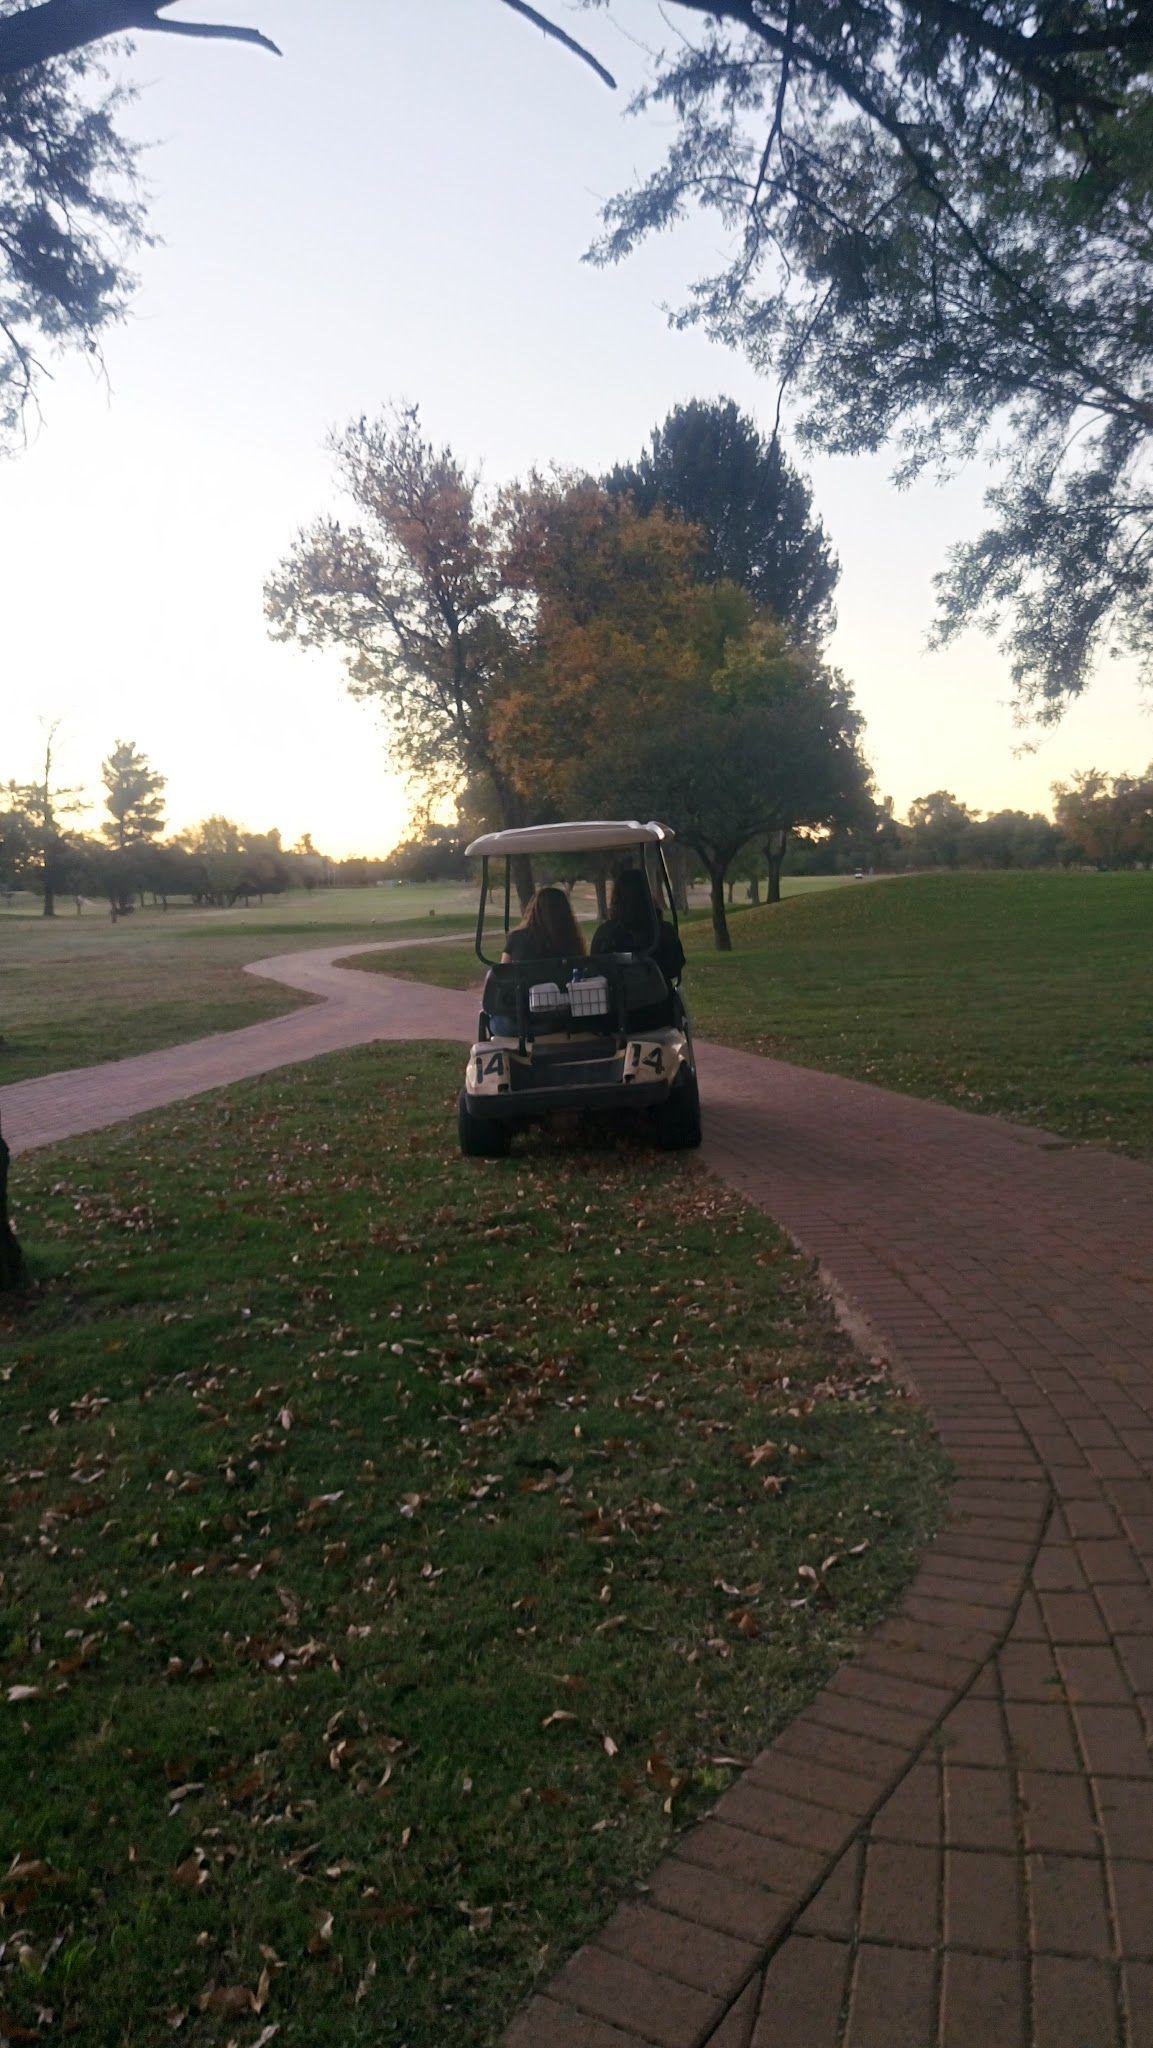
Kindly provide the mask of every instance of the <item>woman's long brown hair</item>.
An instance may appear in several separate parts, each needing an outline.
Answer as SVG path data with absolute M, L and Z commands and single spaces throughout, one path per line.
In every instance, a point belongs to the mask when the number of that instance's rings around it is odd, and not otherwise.
M 550 884 L 538 889 L 531 898 L 518 929 L 531 935 L 538 958 L 576 958 L 585 956 L 586 946 L 565 890 Z

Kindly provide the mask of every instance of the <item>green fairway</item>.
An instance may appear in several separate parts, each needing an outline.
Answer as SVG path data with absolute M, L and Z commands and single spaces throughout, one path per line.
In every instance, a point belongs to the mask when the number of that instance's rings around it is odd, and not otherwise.
M 105 906 L 89 903 L 78 917 L 67 898 L 52 921 L 39 917 L 36 899 L 18 896 L 7 911 L 0 907 L 0 1085 L 47 1072 L 129 1056 L 213 1032 L 237 1028 L 294 1009 L 307 999 L 295 991 L 244 975 L 243 966 L 268 954 L 363 939 L 366 945 L 420 928 L 421 937 L 473 923 L 477 894 L 472 882 L 295 891 L 227 911 L 176 904 L 167 912 L 150 907 L 112 925 Z M 573 894 L 578 912 L 588 919 L 596 914 L 593 888 L 581 884 Z M 805 878 L 793 885 L 798 891 L 839 886 L 840 878 Z
M 298 1007 L 307 999 L 297 992 L 244 974 L 244 964 L 273 953 L 363 939 L 366 944 L 419 928 L 422 937 L 474 915 L 472 890 L 434 885 L 427 887 L 300 891 L 234 910 L 148 909 L 115 924 L 94 906 L 78 917 L 66 908 L 53 920 L 13 913 L 0 920 L 0 1084 L 66 1068 L 116 1059 L 213 1032 L 237 1028 Z
M 707 926 L 695 920 L 685 930 L 690 966 L 686 989 L 699 1033 L 731 1044 L 1146 1154 L 1153 1153 L 1153 874 L 989 874 L 898 877 L 793 900 L 733 918 L 733 953 L 717 955 Z M 482 972 L 466 945 L 427 955 L 403 954 L 376 967 L 448 985 L 470 986 Z
M 55 2035 L 95 2048 L 248 2043 L 271 2025 L 282 2048 L 486 2048 L 537 1974 L 547 1971 L 817 1685 L 896 1595 L 938 1514 L 943 1468 L 919 1412 L 867 1369 L 839 1335 L 804 1263 L 770 1225 L 690 1164 L 632 1146 L 526 1145 L 515 1160 L 478 1168 L 455 1154 L 456 1051 L 405 1048 L 345 1054 L 21 1163 L 21 1223 L 45 1285 L 0 1321 L 0 1465 L 6 1594 L 0 1631 L 0 1763 L 6 1837 L 0 2007 L 9 2036 L 51 2008 Z

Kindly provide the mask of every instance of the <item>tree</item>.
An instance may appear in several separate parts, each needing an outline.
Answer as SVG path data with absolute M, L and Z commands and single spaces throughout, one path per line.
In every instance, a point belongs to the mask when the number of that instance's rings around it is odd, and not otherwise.
M 731 400 L 679 404 L 652 433 L 649 448 L 632 464 L 618 465 L 604 481 L 609 491 L 630 496 L 640 512 L 649 512 L 658 506 L 678 514 L 705 536 L 696 571 L 708 581 L 731 581 L 745 588 L 758 606 L 771 611 L 800 635 L 825 636 L 835 622 L 832 598 L 840 570 L 823 527 L 813 514 L 810 486 L 787 461 L 776 432 L 767 440 Z
M 69 346 L 98 357 L 102 336 L 123 314 L 135 281 L 127 262 L 144 237 L 143 214 L 135 192 L 136 150 L 117 133 L 116 120 L 129 96 L 123 88 L 109 86 L 103 66 L 88 54 L 73 54 L 33 69 L 0 76 L 0 446 L 19 438 L 41 380 L 51 373 L 44 354 Z M 29 17 L 7 11 L 0 18 L 0 53 Z
M 20 1246 L 11 1225 L 8 1207 L 8 1182 L 11 1153 L 0 1131 L 0 1293 L 13 1290 L 22 1284 L 24 1277 L 24 1263 Z
M 20 787 L 18 799 L 34 857 L 38 866 L 43 898 L 42 915 L 54 917 L 56 893 L 64 886 L 63 869 L 69 841 L 60 821 L 80 808 L 80 792 L 77 788 L 55 786 L 53 780 L 53 755 L 60 721 L 55 721 L 47 728 L 42 780 Z
M 776 830 L 786 835 L 793 823 L 834 819 L 840 810 L 864 796 L 869 772 L 856 750 L 855 733 L 848 729 L 839 739 L 827 731 L 819 741 L 812 698 L 821 699 L 828 685 L 815 676 L 778 697 L 757 703 L 704 686 L 685 698 L 683 723 L 656 722 L 639 730 L 608 755 L 587 757 L 581 767 L 587 789 L 600 795 L 608 811 L 638 815 L 641 798 L 698 855 L 708 876 L 714 938 L 719 951 L 732 949 L 725 902 L 726 877 L 750 840 L 766 841 Z
M 15 783 L 10 782 L 0 794 L 0 893 L 7 895 L 22 887 L 30 877 L 35 855 L 32 831 L 23 807 L 22 792 Z
M 910 805 L 908 814 L 913 860 L 916 865 L 955 867 L 962 863 L 968 833 L 976 815 L 950 791 L 939 790 L 914 800 Z
M 266 587 L 266 612 L 274 638 L 310 648 L 336 648 L 344 658 L 352 694 L 381 705 L 395 752 L 410 774 L 434 792 L 450 791 L 471 777 L 483 777 L 492 788 L 503 827 L 525 822 L 524 805 L 492 745 L 492 719 L 515 652 L 506 564 L 507 536 L 496 509 L 482 504 L 477 480 L 448 447 L 436 448 L 421 432 L 418 411 L 413 407 L 354 422 L 331 442 L 341 484 L 360 516 L 351 526 L 327 517 L 303 532 Z M 531 889 L 531 874 L 523 861 L 516 876 L 523 901 Z
M 589 477 L 561 477 L 506 495 L 508 530 L 507 582 L 525 599 L 514 658 L 508 662 L 505 686 L 492 711 L 493 748 L 528 814 L 551 817 L 573 809 L 573 771 L 582 756 L 612 747 L 614 733 L 631 733 L 637 719 L 660 719 L 678 689 L 719 661 L 729 633 L 744 630 L 750 611 L 749 599 L 731 586 L 706 587 L 695 580 L 694 565 L 702 537 L 679 518 L 660 509 L 642 514 L 628 498 L 615 497 Z
M 124 316 L 135 285 L 130 257 L 146 238 L 137 174 L 138 148 L 119 133 L 117 120 L 133 94 L 125 87 L 109 83 L 106 65 L 90 45 L 126 31 L 146 30 L 188 36 L 227 36 L 275 47 L 255 32 L 167 19 L 160 10 L 172 0 L 46 0 L 30 7 L 0 0 L 0 445 L 19 436 L 54 352 L 71 347 L 98 359 L 104 333 Z
M 965 835 L 964 858 L 976 865 L 1005 870 L 1042 867 L 1054 862 L 1060 840 L 1058 828 L 1046 816 L 1007 809 L 972 822 Z
M 132 742 L 117 741 L 113 750 L 101 766 L 109 817 L 101 829 L 108 843 L 119 853 L 159 837 L 164 825 L 164 801 L 161 793 L 166 786 L 166 779 L 152 769 L 147 759 Z
M 972 453 L 991 429 L 1002 435 L 1006 476 L 991 493 L 989 530 L 957 554 L 942 586 L 942 633 L 973 619 L 1006 630 L 1021 702 L 1051 716 L 1085 684 L 1094 658 L 1109 643 L 1153 660 L 1153 488 L 1150 484 L 1153 264 L 1153 32 L 1147 0 L 1084 0 L 1032 12 L 1013 0 L 843 0 L 674 0 L 677 27 L 695 16 L 700 30 L 657 59 L 655 80 L 636 100 L 675 126 L 664 164 L 609 206 L 598 258 L 614 261 L 697 205 L 717 213 L 732 239 L 731 260 L 699 284 L 681 320 L 700 320 L 794 393 L 809 441 L 845 453 L 897 443 L 903 476 Z
M 1119 776 L 1111 779 L 1093 768 L 1076 773 L 1069 784 L 1053 784 L 1056 822 L 1072 853 L 1106 869 L 1153 861 L 1153 763 L 1142 777 Z
M 509 551 L 509 581 L 520 581 L 536 600 L 516 675 L 493 715 L 492 736 L 516 788 L 537 814 L 661 815 L 700 858 L 710 876 L 717 944 L 728 947 L 723 885 L 733 863 L 752 838 L 765 839 L 771 882 L 779 896 L 779 858 L 794 825 L 829 822 L 858 806 L 869 777 L 858 750 L 860 723 L 845 683 L 735 583 L 697 579 L 702 532 L 659 506 L 642 513 L 630 495 L 614 495 L 588 479 L 568 477 L 519 494 Z

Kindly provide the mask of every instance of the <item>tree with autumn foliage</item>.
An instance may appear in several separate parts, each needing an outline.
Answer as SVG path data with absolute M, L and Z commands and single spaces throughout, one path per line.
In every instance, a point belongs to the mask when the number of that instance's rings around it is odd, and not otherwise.
M 586 477 L 538 478 L 505 500 L 509 529 L 508 578 L 523 603 L 517 660 L 493 714 L 492 737 L 508 774 L 526 806 L 539 817 L 573 812 L 573 766 L 584 754 L 598 754 L 623 722 L 658 716 L 708 663 L 718 658 L 725 634 L 724 614 L 731 602 L 743 616 L 744 601 L 737 592 L 711 591 L 694 579 L 698 532 L 661 508 L 645 514 Z
M 698 581 L 700 531 L 660 508 L 642 513 L 630 497 L 612 495 L 586 478 L 537 484 L 521 501 L 509 572 L 534 593 L 533 640 L 494 716 L 494 739 L 525 802 L 552 815 L 660 815 L 697 854 L 709 874 L 716 944 L 729 947 L 724 891 L 729 868 L 752 839 L 765 839 L 771 887 L 792 828 L 846 821 L 868 803 L 869 772 L 859 752 L 860 720 L 844 680 L 735 583 Z
M 1072 853 L 1107 869 L 1153 863 L 1153 762 L 1143 775 L 1108 777 L 1095 768 L 1077 772 L 1068 783 L 1053 784 L 1055 822 Z
M 325 517 L 303 530 L 266 587 L 266 611 L 274 639 L 341 652 L 353 695 L 374 702 L 384 713 L 394 756 L 427 793 L 453 792 L 472 778 L 481 778 L 492 794 L 501 828 L 528 822 L 524 797 L 509 776 L 493 737 L 493 714 L 519 656 L 517 607 L 508 572 L 508 516 L 500 502 L 486 503 L 476 478 L 448 446 L 438 447 L 423 434 L 417 408 L 393 408 L 374 420 L 361 417 L 331 441 L 340 482 L 355 512 L 351 521 Z M 522 900 L 531 888 L 531 873 L 522 861 L 516 877 Z

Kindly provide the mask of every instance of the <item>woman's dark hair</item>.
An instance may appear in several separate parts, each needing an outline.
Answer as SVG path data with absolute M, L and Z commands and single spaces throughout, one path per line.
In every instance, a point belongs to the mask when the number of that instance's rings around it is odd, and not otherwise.
M 537 889 L 525 910 L 519 930 L 531 935 L 538 958 L 576 958 L 585 956 L 586 946 L 566 892 L 561 888 L 551 885 Z
M 610 894 L 609 911 L 611 920 L 622 925 L 646 945 L 652 940 L 659 922 L 659 913 L 652 897 L 648 881 L 644 873 L 635 867 L 623 871 L 614 880 Z

